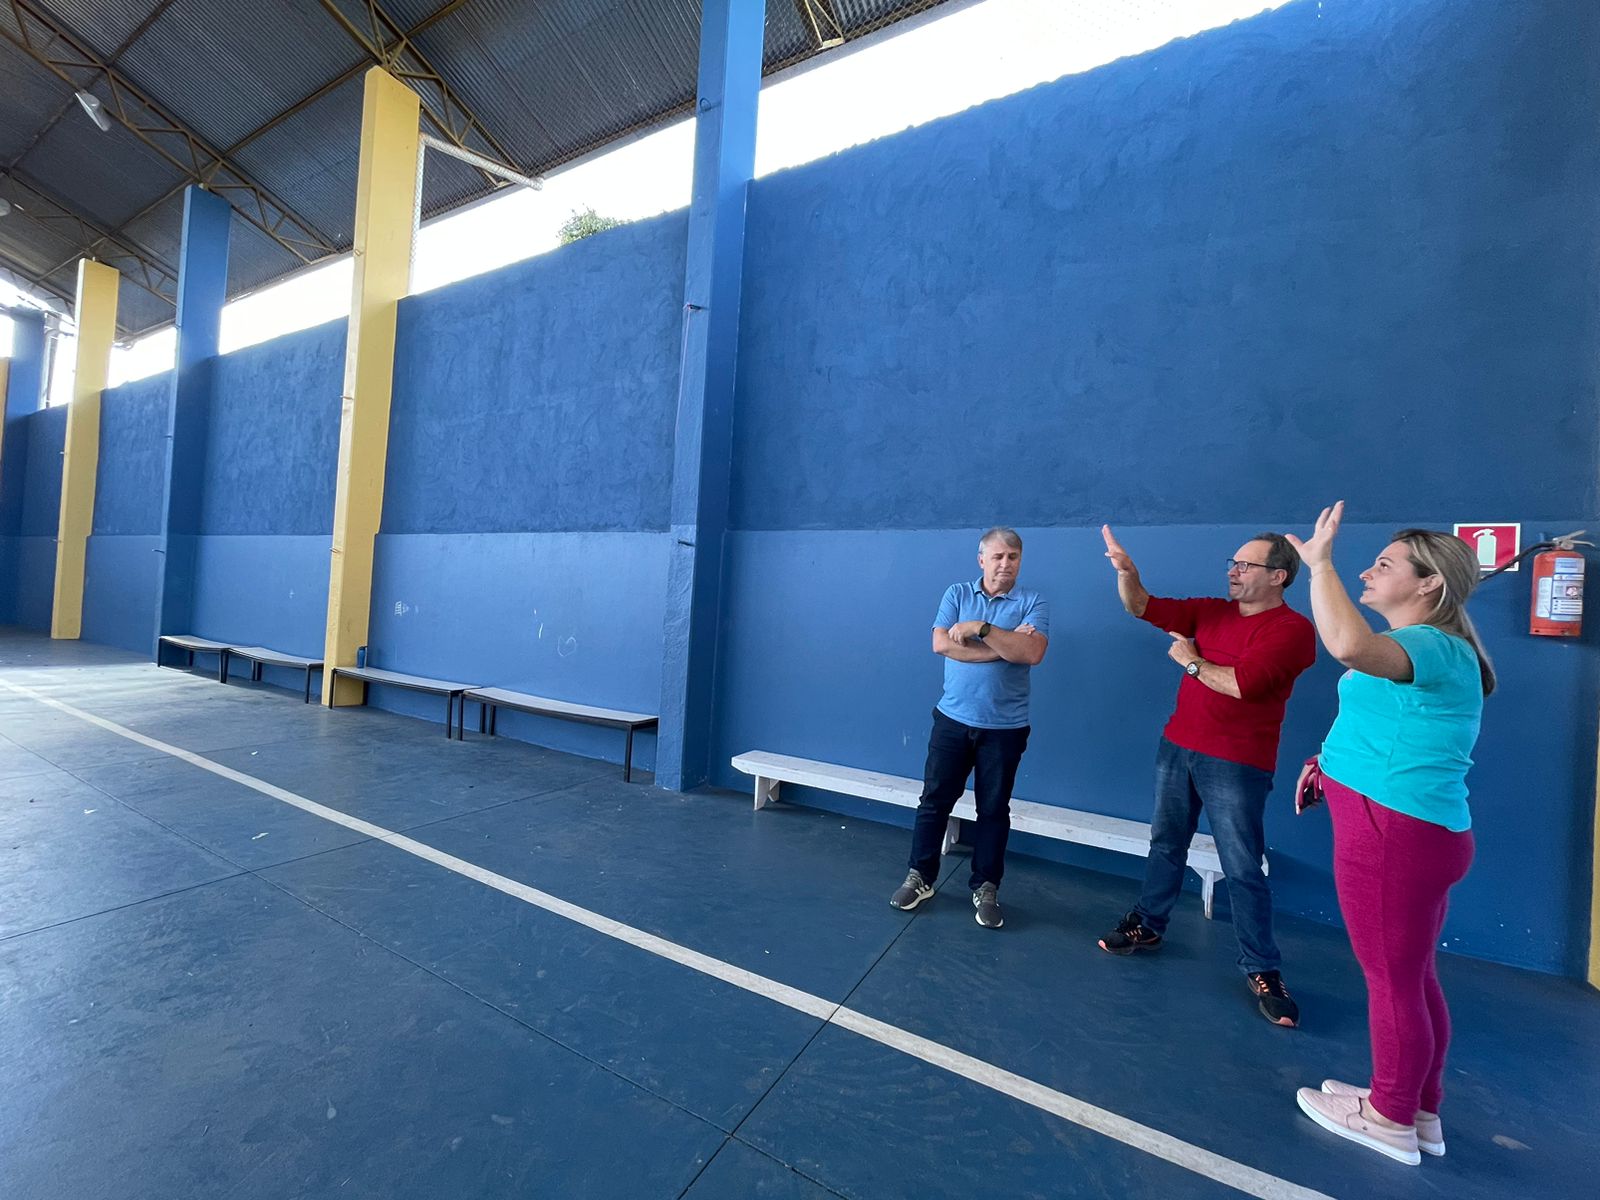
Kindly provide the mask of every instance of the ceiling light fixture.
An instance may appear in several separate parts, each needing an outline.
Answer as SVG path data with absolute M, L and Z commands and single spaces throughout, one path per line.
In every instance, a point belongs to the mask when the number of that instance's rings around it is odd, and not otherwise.
M 111 124 L 110 118 L 106 114 L 101 100 L 91 92 L 84 90 L 80 90 L 75 93 L 75 97 L 85 112 L 98 128 L 103 132 L 109 131 Z

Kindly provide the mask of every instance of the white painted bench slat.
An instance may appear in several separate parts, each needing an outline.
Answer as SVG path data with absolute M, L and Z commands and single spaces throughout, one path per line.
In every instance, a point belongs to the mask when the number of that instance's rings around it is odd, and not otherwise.
M 339 675 L 377 684 L 390 684 L 415 690 L 443 693 L 458 693 L 472 690 L 476 685 L 408 674 L 371 667 L 341 667 L 336 668 Z
M 307 669 L 323 666 L 323 659 L 295 655 L 260 646 L 239 646 L 230 648 L 230 655 L 243 658 L 271 666 Z
M 229 644 L 216 641 L 192 635 L 161 635 L 160 641 L 188 651 L 195 651 L 213 653 L 231 649 Z
M 641 724 L 657 721 L 656 715 L 593 706 L 495 687 L 478 687 L 469 690 L 468 699 L 513 707 L 519 705 L 538 709 L 542 715 L 564 716 L 622 723 Z
M 762 751 L 751 751 L 733 757 L 732 767 L 755 778 L 754 803 L 758 810 L 778 799 L 780 784 L 784 782 L 914 809 L 919 803 L 923 781 Z M 1150 826 L 1145 823 L 1012 798 L 1011 828 L 1018 832 L 1145 857 L 1150 847 Z M 1214 886 L 1224 876 L 1212 836 L 1196 833 L 1186 862 L 1201 878 L 1205 916 L 1212 917 Z M 975 797 L 969 789 L 956 804 L 944 838 L 944 848 L 947 853 L 959 834 L 959 820 L 976 820 Z

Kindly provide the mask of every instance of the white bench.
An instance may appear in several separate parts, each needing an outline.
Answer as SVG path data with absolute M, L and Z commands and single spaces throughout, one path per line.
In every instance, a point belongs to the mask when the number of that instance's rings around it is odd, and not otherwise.
M 658 728 L 658 715 L 610 709 L 534 695 L 496 687 L 475 687 L 463 693 L 458 720 L 458 736 L 464 741 L 466 703 L 470 701 L 479 704 L 479 733 L 485 733 L 485 713 L 487 713 L 487 732 L 491 737 L 495 734 L 497 709 L 503 707 L 534 715 L 557 718 L 625 730 L 624 782 L 631 782 L 631 759 L 635 732 L 642 729 Z
M 156 665 L 163 666 L 163 651 L 170 646 L 188 655 L 186 665 L 191 669 L 194 664 L 195 653 L 216 654 L 219 660 L 218 677 L 219 682 L 225 681 L 229 655 L 232 647 L 228 644 L 192 635 L 160 635 L 158 639 L 156 651 Z
M 252 682 L 260 682 L 263 665 L 300 670 L 305 672 L 304 703 L 309 703 L 313 673 L 321 671 L 324 665 L 321 659 L 294 655 L 260 646 L 232 646 L 228 648 L 228 659 L 239 658 L 249 661 L 251 665 L 250 678 Z
M 479 685 L 418 676 L 367 666 L 336 666 L 331 669 L 331 681 L 335 686 L 340 676 L 358 680 L 363 683 L 362 702 L 366 702 L 368 684 L 375 684 L 434 694 L 447 695 L 447 713 L 445 727 L 447 739 L 454 737 L 455 708 L 458 698 Z M 463 711 L 466 702 L 461 700 Z
M 754 805 L 757 811 L 778 799 L 780 784 L 785 782 L 912 809 L 918 807 L 923 781 L 755 750 L 732 758 L 732 767 L 754 777 Z M 1150 847 L 1150 826 L 1146 823 L 1072 810 L 1013 798 L 1010 805 L 1012 831 L 1146 857 Z M 1212 836 L 1196 833 L 1186 862 L 1201 877 L 1205 917 L 1212 918 L 1215 883 L 1224 876 Z M 944 849 L 947 853 L 958 837 L 960 820 L 976 820 L 975 797 L 968 789 L 955 806 L 944 836 Z

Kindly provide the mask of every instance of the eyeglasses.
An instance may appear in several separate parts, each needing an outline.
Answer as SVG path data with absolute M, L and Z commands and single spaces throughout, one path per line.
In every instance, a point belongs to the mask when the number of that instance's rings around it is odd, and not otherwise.
M 1226 560 L 1227 569 L 1230 573 L 1236 569 L 1242 572 L 1246 571 L 1250 568 L 1271 569 L 1265 564 L 1230 558 Z

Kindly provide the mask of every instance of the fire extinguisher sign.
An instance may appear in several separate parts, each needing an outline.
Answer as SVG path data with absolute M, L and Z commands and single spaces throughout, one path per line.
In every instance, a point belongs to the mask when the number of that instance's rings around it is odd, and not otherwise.
M 1453 532 L 1473 548 L 1482 574 L 1494 571 L 1515 559 L 1521 551 L 1521 523 L 1455 523 Z M 1519 564 L 1509 568 L 1514 572 L 1521 570 Z

